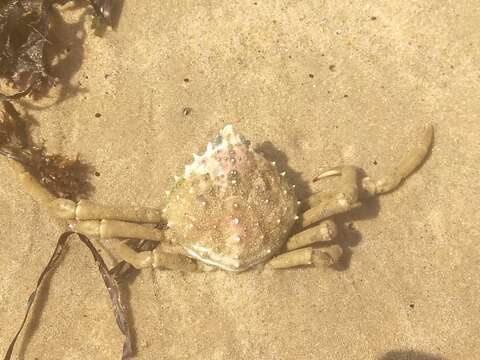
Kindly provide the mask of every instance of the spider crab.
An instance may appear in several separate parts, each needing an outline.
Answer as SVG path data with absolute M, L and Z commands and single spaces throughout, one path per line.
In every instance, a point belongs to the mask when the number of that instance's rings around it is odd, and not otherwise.
M 316 263 L 335 264 L 342 255 L 341 247 L 330 242 L 336 236 L 336 228 L 331 216 L 348 211 L 360 205 L 360 200 L 393 190 L 422 163 L 432 143 L 433 129 L 431 125 L 426 126 L 419 142 L 392 172 L 375 180 L 368 178 L 359 179 L 358 167 L 344 166 L 331 169 L 316 178 L 335 175 L 341 176 L 338 191 L 332 193 L 320 192 L 300 201 L 296 199 L 294 185 L 289 184 L 284 171 L 278 169 L 275 163 L 267 160 L 251 146 L 249 141 L 235 131 L 231 125 L 227 125 L 207 148 L 203 155 L 194 155 L 193 163 L 186 166 L 184 174 L 176 179 L 171 190 L 167 192 L 168 202 L 163 209 L 136 207 L 105 206 L 86 200 L 75 202 L 61 198 L 56 198 L 42 187 L 22 164 L 10 159 L 11 164 L 29 193 L 55 216 L 69 221 L 74 231 L 102 239 L 109 238 L 128 238 L 158 241 L 160 245 L 152 251 L 136 252 L 124 242 L 118 242 L 114 249 L 119 256 L 136 268 L 157 267 L 187 271 L 195 271 L 216 268 L 234 272 L 244 271 L 260 264 L 276 269 Z M 159 230 L 148 224 L 163 223 L 166 219 L 168 223 L 167 230 Z M 315 248 L 311 246 L 318 242 L 328 242 L 325 247 Z

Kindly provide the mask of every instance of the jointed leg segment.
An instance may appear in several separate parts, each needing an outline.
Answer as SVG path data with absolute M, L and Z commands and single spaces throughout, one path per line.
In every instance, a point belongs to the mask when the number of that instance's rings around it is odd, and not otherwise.
M 302 211 L 299 224 L 300 228 L 306 228 L 313 224 L 337 214 L 349 211 L 361 205 L 359 199 L 373 196 L 393 190 L 420 165 L 426 156 L 433 140 L 433 126 L 427 125 L 420 141 L 414 149 L 401 161 L 400 165 L 389 174 L 383 176 L 375 181 L 369 178 L 364 178 L 359 185 L 358 168 L 351 166 L 345 166 L 334 168 L 316 177 L 314 181 L 327 176 L 340 175 L 342 180 L 338 192 L 323 192 L 314 194 L 300 203 L 300 211 Z M 312 263 L 314 250 L 308 246 L 320 241 L 330 241 L 336 234 L 336 229 L 334 224 L 331 220 L 327 220 L 314 227 L 302 231 L 292 236 L 287 243 L 287 250 L 294 250 L 278 256 L 271 260 L 268 265 L 274 268 L 282 268 L 300 265 L 307 265 Z M 332 251 L 327 257 L 335 261 L 340 258 L 342 251 L 340 246 L 329 247 L 318 249 L 318 251 Z
M 320 264 L 326 266 L 330 266 L 338 262 L 343 253 L 342 248 L 338 245 L 333 245 L 323 248 L 314 249 L 310 247 L 303 248 L 284 253 L 277 256 L 270 260 L 266 265 L 266 267 L 276 269 L 282 269 L 315 264 L 316 265 Z
M 122 258 L 136 268 L 139 269 L 150 267 L 158 267 L 173 270 L 178 270 L 192 272 L 198 270 L 197 262 L 195 260 L 179 254 L 166 253 L 157 248 L 152 251 L 137 252 L 131 248 L 124 242 L 120 242 L 114 245 L 114 251 Z
M 433 141 L 433 126 L 430 124 L 425 126 L 424 131 L 420 140 L 416 145 L 404 158 L 394 170 L 375 181 L 367 177 L 363 179 L 361 186 L 364 191 L 362 195 L 364 197 L 369 197 L 384 193 L 389 192 L 397 188 L 403 180 L 407 177 L 417 168 L 418 168 L 426 157 Z
M 286 244 L 286 250 L 289 251 L 312 245 L 319 242 L 328 242 L 332 240 L 336 237 L 337 233 L 337 229 L 335 224 L 332 220 L 328 219 L 311 228 L 307 229 L 295 234 L 289 238 Z
M 80 221 L 70 225 L 73 230 L 86 235 L 98 237 L 101 239 L 116 238 L 130 238 L 147 240 L 162 241 L 165 239 L 164 232 L 144 225 L 116 220 L 88 220 L 86 221 Z
M 358 201 L 358 195 L 357 176 L 358 168 L 351 166 L 346 166 L 333 169 L 319 176 L 318 178 L 339 174 L 341 175 L 341 182 L 339 191 L 336 194 L 324 193 L 321 196 L 314 194 L 304 203 L 308 203 L 311 208 L 305 211 L 301 216 L 300 222 L 302 227 L 306 227 L 314 223 L 337 214 L 349 211 L 350 210 L 361 205 Z
M 336 214 L 348 211 L 360 205 L 358 199 L 366 198 L 391 191 L 398 187 L 402 180 L 409 176 L 424 160 L 433 141 L 433 129 L 432 125 L 427 125 L 418 144 L 412 149 L 392 172 L 381 177 L 377 180 L 373 180 L 367 177 L 358 184 L 358 168 L 351 166 L 343 166 L 332 169 L 316 177 L 314 181 L 326 177 L 336 175 L 341 175 L 341 181 L 340 188 L 337 193 L 327 192 L 314 194 L 302 202 L 300 206 L 301 210 L 306 211 L 302 214 L 301 225 L 305 227 Z
M 270 260 L 266 265 L 267 268 L 280 269 L 316 264 L 326 265 L 332 265 L 338 262 L 343 253 L 342 248 L 338 245 L 334 245 L 313 249 L 310 245 L 320 242 L 329 242 L 335 238 L 337 231 L 335 224 L 332 220 L 326 220 L 311 228 L 302 231 L 294 235 L 287 241 L 286 248 L 287 252 L 279 255 Z
M 163 221 L 160 210 L 152 208 L 138 207 L 117 207 L 100 205 L 87 200 L 81 200 L 77 202 L 61 198 L 57 198 L 46 190 L 28 171 L 22 164 L 14 160 L 9 159 L 10 164 L 17 174 L 21 182 L 29 194 L 41 205 L 47 208 L 56 217 L 67 220 L 111 219 L 147 223 L 158 223 Z

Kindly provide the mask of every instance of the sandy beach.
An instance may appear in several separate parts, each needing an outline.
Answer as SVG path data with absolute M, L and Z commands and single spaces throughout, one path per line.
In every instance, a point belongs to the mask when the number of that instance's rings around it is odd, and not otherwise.
M 163 207 L 166 192 L 183 169 L 226 124 L 231 124 L 285 170 L 300 199 L 323 188 L 334 188 L 338 177 L 312 183 L 313 178 L 327 168 L 343 164 L 358 165 L 373 178 L 393 168 L 416 142 L 425 123 L 434 124 L 435 141 L 427 161 L 398 190 L 364 203 L 361 208 L 336 218 L 340 231 L 338 242 L 348 251 L 341 269 L 308 267 L 279 271 L 256 270 L 235 274 L 225 272 L 191 273 L 146 269 L 124 280 L 121 287 L 134 332 L 136 359 L 248 360 L 252 359 L 339 360 L 450 360 L 479 358 L 480 304 L 479 158 L 480 150 L 480 9 L 473 1 L 390 2 L 374 1 L 153 1 L 125 0 L 118 27 L 101 38 L 94 35 L 84 10 L 64 8 L 66 22 L 76 25 L 57 24 L 56 44 L 74 54 L 71 61 L 57 68 L 58 84 L 45 99 L 30 103 L 28 111 L 38 122 L 33 135 L 51 151 L 82 158 L 99 172 L 91 180 L 96 189 L 89 199 L 108 204 Z M 123 339 L 117 327 L 105 287 L 87 248 L 73 240 L 61 262 L 42 289 L 34 314 L 16 347 L 15 359 L 33 360 L 120 359 Z M 4 158 L 0 158 L 0 348 L 2 357 L 23 318 L 27 299 L 66 225 L 54 219 L 23 190 Z

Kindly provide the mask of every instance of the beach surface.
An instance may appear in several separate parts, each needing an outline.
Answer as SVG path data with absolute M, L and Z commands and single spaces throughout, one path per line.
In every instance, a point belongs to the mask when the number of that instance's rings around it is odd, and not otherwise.
M 301 198 L 324 188 L 334 188 L 338 177 L 312 183 L 313 177 L 332 166 L 353 163 L 373 178 L 393 169 L 418 140 L 426 123 L 435 125 L 435 141 L 428 159 L 398 190 L 364 203 L 360 209 L 336 218 L 340 231 L 338 242 L 347 250 L 340 269 L 308 267 L 280 271 L 254 270 L 238 274 L 222 272 L 188 273 L 147 269 L 125 279 L 120 286 L 134 334 L 136 360 L 189 359 L 201 360 L 308 359 L 450 360 L 479 358 L 480 300 L 480 227 L 480 172 L 480 8 L 472 1 L 405 2 L 401 1 L 175 1 L 125 0 L 118 26 L 101 37 L 94 35 L 83 9 L 64 8 L 65 23 L 56 22 L 55 46 L 69 50 L 71 59 L 55 69 L 59 82 L 46 98 L 31 102 L 27 112 L 39 122 L 33 136 L 50 151 L 80 157 L 95 168 L 93 201 L 109 204 L 163 207 L 174 177 L 227 124 L 232 124 L 284 170 Z M 115 321 L 107 291 L 88 250 L 78 241 L 72 241 L 58 266 L 42 288 L 32 316 L 17 345 L 13 359 L 90 360 L 120 359 L 123 340 Z M 23 318 L 26 301 L 66 225 L 54 219 L 23 190 L 4 158 L 0 158 L 0 349 L 2 357 Z M 101 253 L 110 261 L 107 240 Z

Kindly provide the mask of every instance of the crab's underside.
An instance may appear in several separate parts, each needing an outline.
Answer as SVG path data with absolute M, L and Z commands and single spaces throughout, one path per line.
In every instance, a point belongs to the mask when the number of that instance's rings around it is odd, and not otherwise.
M 332 243 L 337 231 L 331 217 L 360 206 L 360 200 L 393 190 L 422 163 L 432 143 L 433 129 L 431 125 L 426 126 L 419 141 L 394 170 L 376 180 L 367 177 L 360 179 L 358 169 L 353 166 L 342 166 L 328 171 L 316 178 L 334 175 L 340 175 L 340 183 L 337 191 L 316 193 L 305 199 L 297 201 L 293 185 L 289 184 L 283 172 L 250 147 L 250 143 L 227 125 L 202 156 L 194 155 L 194 162 L 186 167 L 184 175 L 176 179 L 175 184 L 169 193 L 167 206 L 162 209 L 135 207 L 104 206 L 87 200 L 77 202 L 52 196 L 18 161 L 8 159 L 24 186 L 37 202 L 49 209 L 54 216 L 70 221 L 70 226 L 77 232 L 103 239 L 108 238 L 146 239 L 160 242 L 159 246 L 152 251 L 136 252 L 124 242 L 117 242 L 114 249 L 120 257 L 137 268 L 156 267 L 188 271 L 198 271 L 215 267 L 230 271 L 243 271 L 260 264 L 273 268 L 285 268 L 316 263 L 335 264 L 342 255 L 341 246 Z M 150 224 L 165 223 L 169 224 L 166 230 L 158 230 Z M 326 245 L 315 249 L 311 246 L 320 242 Z

